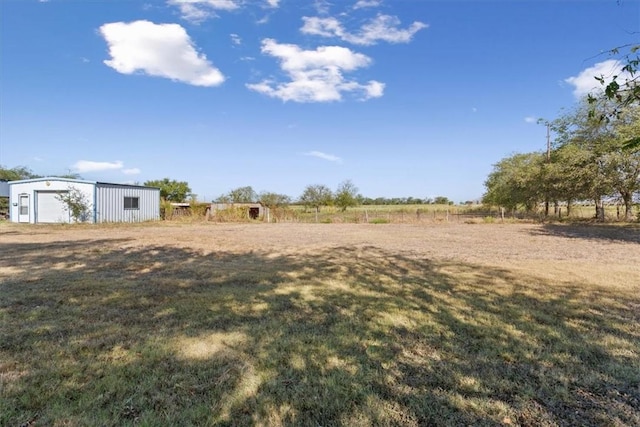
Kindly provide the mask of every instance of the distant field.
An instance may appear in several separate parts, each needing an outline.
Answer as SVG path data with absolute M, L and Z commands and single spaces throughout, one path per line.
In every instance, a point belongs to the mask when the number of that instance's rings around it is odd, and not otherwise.
M 640 229 L 639 225 L 474 224 L 452 223 L 428 224 L 255 224 L 171 223 L 89 226 L 19 226 L 0 222 L 0 426 L 252 425 L 267 426 L 503 425 L 526 426 L 586 425 L 640 426 Z
M 499 208 L 476 205 L 446 205 L 417 204 L 413 205 L 365 205 L 349 208 L 343 212 L 338 208 L 331 206 L 323 207 L 320 211 L 317 222 L 332 223 L 397 223 L 401 224 L 443 222 L 476 222 L 502 220 L 502 214 Z M 274 215 L 275 219 L 287 222 L 315 222 L 315 210 L 298 205 L 293 205 L 287 210 L 275 210 Z M 594 218 L 595 212 L 595 206 L 587 206 L 577 205 L 571 207 L 570 217 L 568 219 L 566 206 L 562 206 L 557 214 L 551 206 L 550 215 L 547 219 L 556 220 L 585 220 Z M 527 213 L 523 211 L 514 212 L 504 211 L 504 220 L 519 219 L 543 220 L 543 212 Z M 624 207 L 606 206 L 605 213 L 607 220 L 615 221 L 624 218 Z

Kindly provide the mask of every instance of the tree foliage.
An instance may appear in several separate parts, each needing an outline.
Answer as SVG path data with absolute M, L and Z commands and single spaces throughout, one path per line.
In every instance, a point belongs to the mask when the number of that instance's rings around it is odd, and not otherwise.
M 271 192 L 261 192 L 258 197 L 258 201 L 263 204 L 263 205 L 272 209 L 274 208 L 283 207 L 290 204 L 291 200 L 289 196 L 282 194 Z
M 41 178 L 44 176 L 36 174 L 27 167 L 23 166 L 17 166 L 10 169 L 0 165 L 0 180 L 6 180 L 10 181 L 30 179 Z M 80 174 L 70 172 L 65 174 L 59 174 L 49 175 L 49 176 L 62 178 L 73 179 L 81 179 Z
M 68 191 L 59 193 L 55 197 L 64 204 L 64 209 L 69 212 L 70 215 L 74 222 L 86 222 L 89 218 L 91 205 L 85 193 L 73 186 L 69 186 Z
M 593 107 L 590 111 L 590 115 L 604 121 L 608 121 L 614 118 L 620 118 L 624 110 L 640 103 L 640 44 L 632 43 L 609 50 L 609 54 L 616 59 L 621 66 L 621 73 L 610 77 L 602 75 L 594 77 L 602 87 L 602 93 L 588 94 L 588 101 Z M 633 149 L 640 148 L 640 135 L 636 134 L 624 141 L 624 148 L 629 149 Z M 609 101 L 609 108 L 600 111 L 597 106 L 603 99 Z
M 436 196 L 433 200 L 433 204 L 445 205 L 449 205 L 454 203 L 447 198 L 449 197 L 441 196 Z
M 233 189 L 227 194 L 230 203 L 252 203 L 256 202 L 257 198 L 257 194 L 251 186 L 246 186 Z
M 519 153 L 503 159 L 494 165 L 493 171 L 489 175 L 485 183 L 487 191 L 483 197 L 483 203 L 502 206 L 509 209 L 515 209 L 522 206 L 528 211 L 534 210 L 537 204 L 542 200 L 543 196 L 540 186 L 544 155 L 538 151 L 532 153 Z
M 485 182 L 486 191 L 483 202 L 510 208 L 524 207 L 532 211 L 541 201 L 566 202 L 568 210 L 575 200 L 593 200 L 596 206 L 596 217 L 604 221 L 604 201 L 612 198 L 620 200 L 625 207 L 625 219 L 632 220 L 633 197 L 640 192 L 640 151 L 627 150 L 625 146 L 631 135 L 640 135 L 640 105 L 630 105 L 623 108 L 618 116 L 610 120 L 600 120 L 597 114 L 592 114 L 594 104 L 581 104 L 574 110 L 567 113 L 550 123 L 556 136 L 550 158 L 538 152 L 512 155 L 498 162 Z M 603 100 L 597 106 L 600 112 L 605 111 L 609 104 Z
M 17 166 L 10 169 L 0 165 L 0 180 L 5 180 L 10 181 L 28 179 L 39 178 L 40 176 L 35 174 L 28 168 L 24 166 Z
M 304 206 L 309 207 L 315 208 L 317 213 L 321 207 L 329 205 L 333 202 L 333 194 L 329 188 L 324 185 L 317 184 L 315 185 L 310 185 L 305 188 L 303 193 L 300 197 L 300 201 Z
M 185 202 L 191 194 L 191 189 L 186 181 L 170 180 L 168 177 L 161 180 L 152 180 L 144 182 L 144 186 L 151 187 L 155 187 L 160 189 L 160 195 L 163 200 L 170 202 Z
M 351 180 L 346 180 L 339 184 L 334 196 L 334 201 L 335 205 L 339 207 L 343 212 L 349 207 L 353 207 L 357 206 L 359 202 L 358 189 L 352 182 Z

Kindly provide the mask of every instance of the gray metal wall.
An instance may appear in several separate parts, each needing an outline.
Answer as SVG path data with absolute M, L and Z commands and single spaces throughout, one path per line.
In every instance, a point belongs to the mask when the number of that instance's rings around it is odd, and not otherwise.
M 10 197 L 9 183 L 6 181 L 0 180 L 0 197 L 6 197 L 6 198 Z
M 137 222 L 155 220 L 160 220 L 160 189 L 135 186 L 118 185 L 103 183 L 97 183 L 96 190 L 96 222 Z M 139 197 L 139 209 L 124 209 L 124 197 Z

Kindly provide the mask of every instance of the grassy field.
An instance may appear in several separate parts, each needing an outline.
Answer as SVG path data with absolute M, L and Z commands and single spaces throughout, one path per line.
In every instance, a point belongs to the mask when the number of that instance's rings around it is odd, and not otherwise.
M 298 205 L 291 205 L 284 208 L 272 208 L 270 216 L 271 222 L 336 223 L 364 223 L 423 224 L 446 222 L 491 222 L 502 221 L 500 208 L 477 205 L 462 206 L 454 205 L 413 204 L 415 205 L 364 205 L 348 208 L 345 212 L 334 206 L 322 207 L 317 217 L 314 209 Z M 567 217 L 566 206 L 562 206 L 559 213 L 554 213 L 554 207 L 550 207 L 550 215 L 545 218 L 542 210 L 537 212 L 511 211 L 504 211 L 504 221 L 521 220 L 568 222 L 569 221 L 586 221 L 594 218 L 595 206 L 584 206 L 576 205 L 571 208 L 571 215 Z M 225 211 L 218 214 L 211 219 L 218 222 L 239 222 L 248 220 L 248 213 L 244 211 L 233 212 Z M 605 206 L 605 214 L 607 222 L 613 222 L 622 221 L 624 217 L 624 208 L 613 206 Z
M 391 425 L 640 426 L 640 229 L 636 226 L 602 226 L 511 224 L 445 224 L 424 226 L 389 224 L 160 224 L 87 226 L 19 226 L 0 223 L 0 426 L 168 425 L 349 426 Z

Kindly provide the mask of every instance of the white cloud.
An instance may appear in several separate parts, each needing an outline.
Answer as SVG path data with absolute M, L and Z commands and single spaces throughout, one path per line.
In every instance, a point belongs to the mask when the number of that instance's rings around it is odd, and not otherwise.
M 221 72 L 210 63 L 204 54 L 198 53 L 185 29 L 177 24 L 157 24 L 143 20 L 129 23 L 119 22 L 105 24 L 100 27 L 100 32 L 107 43 L 112 59 L 103 61 L 106 65 L 123 74 L 132 74 L 139 72 L 152 76 L 162 77 L 197 86 L 216 86 L 222 84 L 225 79 Z
M 380 6 L 382 4 L 382 0 L 359 0 L 353 7 L 354 9 L 369 8 Z
M 527 123 L 536 123 L 538 119 L 536 117 L 530 116 L 528 116 L 524 118 L 524 121 Z
M 342 163 L 342 159 L 339 157 L 331 154 L 327 154 L 319 151 L 312 151 L 310 152 L 304 153 L 304 155 L 309 156 L 316 157 L 325 160 L 338 163 Z
M 279 6 L 280 0 L 266 0 L 269 7 L 273 8 L 277 8 Z
M 380 41 L 384 41 L 390 43 L 408 43 L 418 31 L 429 26 L 417 21 L 411 24 L 407 29 L 399 29 L 400 21 L 397 17 L 388 15 L 381 14 L 367 22 L 356 33 L 351 33 L 346 30 L 338 19 L 331 17 L 324 18 L 320 17 L 303 17 L 304 24 L 300 29 L 302 33 L 322 36 L 325 37 L 336 37 L 353 44 L 362 45 L 373 45 Z
M 318 14 L 328 14 L 331 6 L 329 0 L 314 0 L 314 6 Z
M 214 11 L 219 10 L 230 11 L 240 8 L 239 1 L 235 0 L 169 0 L 167 4 L 176 6 L 180 9 L 181 17 L 186 20 L 193 23 L 199 23 L 218 15 Z
M 138 168 L 129 168 L 127 169 L 123 169 L 122 172 L 123 174 L 128 175 L 136 175 L 141 173 L 141 170 Z
M 590 93 L 602 91 L 603 87 L 594 77 L 603 77 L 605 80 L 605 84 L 609 84 L 614 76 L 618 76 L 617 81 L 621 85 L 632 77 L 626 72 L 622 71 L 622 65 L 619 61 L 611 59 L 596 64 L 583 70 L 576 76 L 570 77 L 564 80 L 574 87 L 573 93 L 576 98 L 581 98 Z
M 230 36 L 231 40 L 234 45 L 240 45 L 242 44 L 242 40 L 240 36 L 232 33 Z
M 111 170 L 118 170 L 123 168 L 123 161 L 107 162 L 100 162 L 85 160 L 79 160 L 71 167 L 78 173 L 95 172 Z
M 322 46 L 314 50 L 302 50 L 299 46 L 291 44 L 280 44 L 272 39 L 264 39 L 262 43 L 262 53 L 279 59 L 281 68 L 292 81 L 281 83 L 268 79 L 256 84 L 245 85 L 250 89 L 284 101 L 307 102 L 325 102 L 338 101 L 342 99 L 342 94 L 346 92 L 361 94 L 361 99 L 367 99 L 382 96 L 384 89 L 384 83 L 373 81 L 363 84 L 345 79 L 343 72 L 353 71 L 370 65 L 371 59 L 364 54 L 356 53 L 347 48 L 336 46 Z

